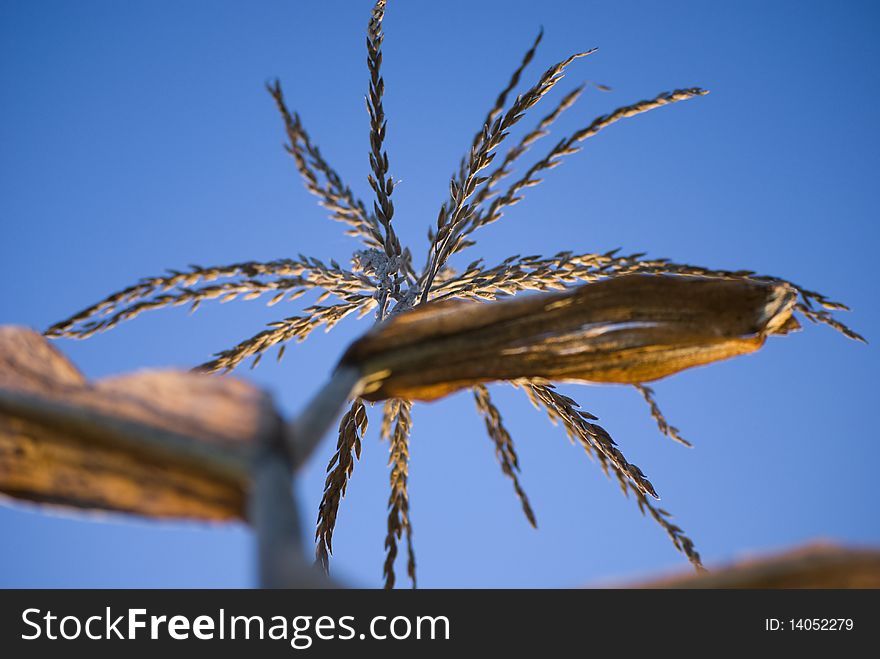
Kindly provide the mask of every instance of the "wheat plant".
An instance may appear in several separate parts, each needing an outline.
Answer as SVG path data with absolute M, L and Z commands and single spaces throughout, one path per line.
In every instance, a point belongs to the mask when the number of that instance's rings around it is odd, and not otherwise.
M 207 267 L 195 266 L 140 280 L 46 330 L 48 337 L 87 338 L 150 310 L 186 304 L 194 311 L 205 301 L 268 298 L 268 305 L 295 300 L 309 291 L 317 291 L 317 301 L 298 314 L 284 317 L 197 367 L 204 372 L 230 372 L 248 359 L 254 367 L 268 350 L 276 347 L 279 360 L 290 341 L 303 342 L 318 328 L 329 330 L 346 317 L 373 314 L 376 323 L 426 303 L 454 298 L 487 301 L 531 291 L 548 291 L 630 274 L 736 279 L 786 283 L 798 293 L 795 309 L 812 322 L 825 324 L 853 339 L 862 339 L 832 315 L 848 307 L 815 292 L 777 278 L 746 271 L 724 271 L 631 254 L 582 252 L 568 249 L 550 257 L 514 255 L 493 266 L 477 259 L 458 271 L 450 267 L 449 259 L 473 247 L 476 231 L 501 219 L 506 209 L 524 199 L 527 189 L 540 183 L 542 175 L 582 149 L 585 141 L 620 120 L 707 94 L 697 86 L 664 92 L 599 117 L 558 141 L 517 177 L 512 176 L 522 157 L 548 135 L 556 119 L 573 106 L 585 88 L 581 85 L 567 92 L 522 138 L 500 154 L 509 132 L 562 81 L 566 68 L 595 50 L 576 53 L 546 69 L 529 88 L 515 92 L 543 37 L 539 32 L 476 132 L 449 183 L 448 195 L 429 230 L 425 264 L 417 269 L 412 251 L 401 243 L 395 231 L 392 162 L 384 146 L 388 125 L 383 104 L 382 47 L 385 0 L 377 1 L 371 12 L 367 29 L 369 144 L 369 184 L 375 195 L 369 202 L 358 199 L 320 152 L 299 115 L 288 108 L 279 81 L 267 86 L 281 115 L 288 142 L 286 146 L 306 187 L 361 246 L 351 256 L 350 267 L 305 256 Z M 511 382 L 599 464 L 667 534 L 676 548 L 699 570 L 702 564 L 692 541 L 655 502 L 656 490 L 638 467 L 629 462 L 606 430 L 573 399 L 557 391 L 551 381 L 533 380 Z M 407 554 L 407 573 L 415 586 L 416 568 L 407 486 L 412 400 L 392 399 L 384 402 L 380 434 L 389 444 L 390 485 L 384 570 L 386 588 L 395 585 L 395 561 L 402 541 Z M 316 559 L 327 571 L 339 506 L 360 453 L 368 424 L 368 406 L 356 398 L 339 423 L 337 447 L 329 463 L 316 529 Z M 484 421 L 503 474 L 510 479 L 528 521 L 536 527 L 536 515 L 519 480 L 519 464 L 513 440 L 487 388 L 481 384 L 472 388 L 478 414 Z M 690 445 L 665 418 L 650 387 L 636 384 L 661 432 L 677 442 Z

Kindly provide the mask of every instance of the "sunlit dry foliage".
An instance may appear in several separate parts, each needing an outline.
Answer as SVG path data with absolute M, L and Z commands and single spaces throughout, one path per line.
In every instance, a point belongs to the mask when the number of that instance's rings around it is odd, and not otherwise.
M 513 255 L 495 266 L 478 259 L 456 271 L 448 260 L 474 245 L 476 231 L 501 219 L 505 210 L 523 199 L 528 188 L 541 183 L 540 176 L 583 148 L 585 141 L 616 122 L 668 105 L 704 96 L 707 91 L 694 87 L 676 89 L 623 107 L 599 117 L 561 139 L 505 187 L 522 157 L 548 134 L 557 118 L 575 104 L 584 87 L 572 88 L 502 157 L 495 159 L 510 130 L 561 82 L 566 71 L 578 59 L 592 54 L 595 49 L 577 53 L 547 68 L 533 84 L 511 98 L 542 39 L 540 32 L 477 131 L 450 182 L 448 196 L 428 234 L 427 260 L 421 270 L 414 267 L 411 249 L 401 245 L 394 228 L 394 176 L 384 141 L 388 125 L 383 102 L 382 49 L 385 0 L 377 1 L 370 15 L 367 32 L 369 143 L 369 183 L 375 195 L 369 203 L 358 199 L 320 152 L 299 115 L 288 109 L 279 81 L 267 87 L 281 114 L 290 153 L 306 187 L 362 247 L 352 255 L 349 268 L 307 256 L 209 267 L 196 266 L 145 279 L 50 327 L 47 336 L 86 338 L 146 311 L 187 304 L 194 311 L 203 301 L 268 298 L 269 305 L 292 301 L 313 290 L 318 301 L 214 356 L 199 369 L 208 372 L 229 372 L 249 358 L 255 366 L 267 350 L 277 347 L 279 359 L 288 343 L 303 341 L 317 328 L 330 329 L 347 316 L 362 317 L 374 311 L 377 324 L 429 302 L 453 299 L 487 301 L 524 292 L 560 290 L 578 284 L 635 275 L 697 277 L 783 285 L 797 298 L 792 307 L 809 320 L 828 325 L 851 338 L 862 339 L 832 315 L 846 306 L 793 283 L 748 271 L 726 271 L 648 258 L 644 254 L 594 253 L 567 249 L 551 257 Z M 657 492 L 638 467 L 629 462 L 606 430 L 574 400 L 556 390 L 549 380 L 511 381 L 617 480 L 624 492 L 633 494 L 642 512 L 650 515 L 697 568 L 701 562 L 692 542 L 669 518 L 669 514 L 651 503 Z M 394 586 L 394 563 L 400 540 L 405 536 L 409 558 L 407 571 L 415 585 L 415 564 L 407 483 L 412 401 L 391 395 L 383 413 L 382 434 L 389 442 L 391 487 L 384 571 L 387 587 Z M 318 561 L 327 569 L 338 508 L 360 451 L 368 415 L 362 400 L 355 400 L 340 424 L 337 449 L 330 463 L 316 530 Z M 519 477 L 520 466 L 511 436 L 487 388 L 478 383 L 472 391 L 504 474 L 511 479 L 528 521 L 537 524 Z M 677 429 L 665 420 L 651 389 L 635 381 L 662 433 L 686 445 Z M 645 380 L 663 376 L 646 372 Z

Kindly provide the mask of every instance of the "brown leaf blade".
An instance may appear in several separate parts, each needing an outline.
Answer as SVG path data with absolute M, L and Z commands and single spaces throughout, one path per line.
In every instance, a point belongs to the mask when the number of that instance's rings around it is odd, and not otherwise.
M 0 327 L 0 492 L 13 498 L 74 508 L 131 513 L 152 517 L 219 521 L 244 518 L 249 461 L 252 449 L 269 430 L 267 419 L 278 420 L 269 398 L 251 386 L 233 379 L 207 378 L 184 372 L 146 372 L 90 383 L 38 333 L 22 327 Z
M 371 381 L 363 398 L 375 401 L 391 397 L 432 400 L 462 388 L 489 381 L 540 378 L 554 381 L 641 384 L 690 368 L 757 351 L 768 335 L 790 331 L 796 292 L 785 284 L 723 279 L 652 276 L 625 276 L 550 294 L 528 296 L 489 305 L 473 302 L 450 301 L 428 304 L 395 317 L 354 343 L 342 358 L 341 365 L 359 367 Z
M 682 588 L 695 589 L 829 589 L 880 588 L 880 551 L 876 548 L 861 548 L 838 546 L 824 542 L 804 544 L 785 552 L 748 558 L 695 575 L 666 576 L 640 583 L 627 584 L 623 587 L 662 589 Z

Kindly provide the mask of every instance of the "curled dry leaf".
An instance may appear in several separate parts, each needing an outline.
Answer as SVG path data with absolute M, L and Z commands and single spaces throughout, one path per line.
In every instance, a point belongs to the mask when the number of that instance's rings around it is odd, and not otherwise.
M 251 450 L 279 418 L 267 396 L 242 381 L 177 372 L 144 372 L 90 383 L 38 334 L 24 328 L 2 327 L 0 337 L 0 491 L 17 498 L 76 507 L 137 513 L 148 516 L 217 520 L 243 517 Z M 340 365 L 357 370 L 367 380 L 363 398 L 374 400 L 390 397 L 431 399 L 482 382 L 528 378 L 635 383 L 648 381 L 694 366 L 758 350 L 768 335 L 791 330 L 795 291 L 786 285 L 733 280 L 646 276 L 627 276 L 559 292 L 494 303 L 446 302 L 427 304 L 393 318 L 354 343 L 345 354 Z
M 625 276 L 550 294 L 536 295 L 490 304 L 465 301 L 446 301 L 422 306 L 392 318 L 351 345 L 339 365 L 359 368 L 368 380 L 362 396 L 370 401 L 394 397 L 431 400 L 484 381 L 536 378 L 559 381 L 637 384 L 652 381 L 686 369 L 757 351 L 768 335 L 785 333 L 799 327 L 791 313 L 798 293 L 787 284 L 736 280 L 655 276 Z

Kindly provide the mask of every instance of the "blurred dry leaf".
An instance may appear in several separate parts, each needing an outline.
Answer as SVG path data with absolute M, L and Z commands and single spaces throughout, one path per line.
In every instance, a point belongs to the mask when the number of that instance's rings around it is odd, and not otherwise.
M 263 436 L 277 428 L 278 416 L 267 395 L 239 380 L 172 371 L 148 371 L 89 383 L 67 359 L 31 329 L 0 326 L 0 491 L 17 498 L 75 507 L 136 513 L 144 516 L 220 520 L 243 517 L 251 452 Z M 795 292 L 786 285 L 737 280 L 629 276 L 549 294 L 493 303 L 447 302 L 431 303 L 398 315 L 354 343 L 345 354 L 340 366 L 357 371 L 366 381 L 365 399 L 396 397 L 431 399 L 480 382 L 526 378 L 604 382 L 643 382 L 698 365 L 758 350 L 767 335 L 791 329 Z M 321 405 L 324 421 L 333 420 L 356 382 L 352 380 L 332 406 Z
M 243 517 L 251 451 L 277 416 L 268 397 L 254 387 L 232 378 L 211 378 L 179 371 L 149 371 L 90 382 L 62 355 L 37 333 L 22 327 L 0 326 L 0 491 L 15 498 L 79 508 L 134 513 L 150 517 L 224 520 Z
M 643 588 L 758 589 L 798 588 L 880 588 L 880 552 L 876 549 L 847 548 L 825 543 L 813 543 L 783 553 L 744 560 L 696 575 L 690 574 L 659 579 L 635 584 L 629 587 Z

